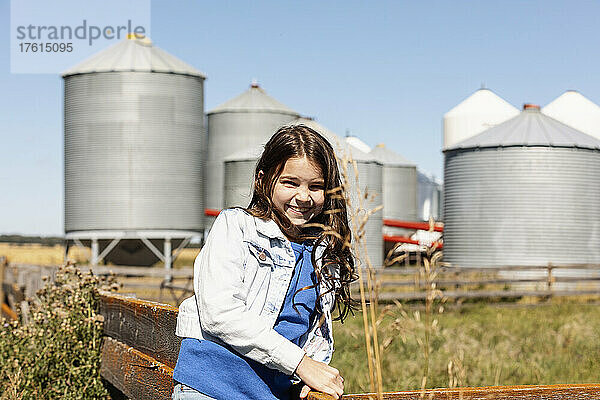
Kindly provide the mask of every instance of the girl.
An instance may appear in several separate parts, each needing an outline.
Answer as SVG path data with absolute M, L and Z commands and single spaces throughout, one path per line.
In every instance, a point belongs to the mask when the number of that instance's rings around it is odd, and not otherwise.
M 216 219 L 204 246 L 194 263 L 194 295 L 181 303 L 175 334 L 183 338 L 173 377 L 176 382 L 172 399 L 289 399 L 292 382 L 303 381 L 299 397 L 306 397 L 310 389 L 328 393 L 337 399 L 343 394 L 343 379 L 336 369 L 327 365 L 333 354 L 332 311 L 337 304 L 339 319 L 343 320 L 352 306 L 348 286 L 355 278 L 353 259 L 348 244 L 351 238 L 341 186 L 341 180 L 333 148 L 321 135 L 303 124 L 280 128 L 266 145 L 255 171 L 253 195 L 249 207 L 223 210 Z

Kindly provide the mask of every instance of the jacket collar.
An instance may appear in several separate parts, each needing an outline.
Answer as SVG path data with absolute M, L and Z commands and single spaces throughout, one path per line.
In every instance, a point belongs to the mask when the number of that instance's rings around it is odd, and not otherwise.
M 255 218 L 256 227 L 256 231 L 270 238 L 278 238 L 284 240 L 286 239 L 285 235 L 282 232 L 276 222 L 270 219 L 268 220 L 264 220 L 260 218 Z
M 279 227 L 276 222 L 270 219 L 266 220 L 259 218 L 254 218 L 257 232 L 258 232 L 270 238 L 277 238 L 286 241 L 287 239 Z M 317 248 L 317 252 L 316 255 L 318 259 L 321 256 L 326 246 L 326 245 L 323 241 Z

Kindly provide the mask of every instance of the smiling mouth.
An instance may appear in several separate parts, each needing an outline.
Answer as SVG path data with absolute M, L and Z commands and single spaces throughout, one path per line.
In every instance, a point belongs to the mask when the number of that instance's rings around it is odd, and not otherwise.
M 293 213 L 302 216 L 308 212 L 313 208 L 311 207 L 297 207 L 289 205 L 288 204 L 288 209 Z

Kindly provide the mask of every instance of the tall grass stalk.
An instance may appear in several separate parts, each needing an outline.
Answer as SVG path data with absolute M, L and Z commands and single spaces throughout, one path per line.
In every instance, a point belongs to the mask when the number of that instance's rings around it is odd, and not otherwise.
M 399 301 L 395 305 L 400 316 L 394 323 L 395 330 L 392 334 L 400 335 L 405 343 L 408 335 L 415 336 L 423 355 L 423 363 L 420 384 L 421 390 L 426 389 L 430 373 L 430 366 L 432 335 L 439 330 L 438 321 L 434 316 L 436 300 L 443 304 L 445 300 L 442 291 L 438 289 L 435 282 L 441 262 L 442 254 L 438 247 L 438 241 L 425 246 L 425 253 L 415 275 L 415 287 L 419 287 L 419 281 L 425 282 L 425 307 L 423 316 L 417 311 L 410 315 L 404 311 L 403 306 Z M 408 252 L 397 252 L 402 244 L 398 243 L 388 252 L 384 265 L 388 267 L 396 263 L 400 263 L 409 256 Z M 429 232 L 434 232 L 435 220 L 429 219 Z M 448 367 L 449 374 L 454 373 L 455 363 L 451 362 Z M 386 345 L 392 342 L 393 336 L 385 340 Z M 437 311 L 441 314 L 444 310 L 441 304 Z M 413 319 L 414 323 L 408 320 Z
M 371 216 L 382 209 L 382 205 L 373 207 L 374 201 L 378 194 L 360 188 L 358 165 L 346 151 L 339 161 L 343 187 L 332 190 L 329 195 L 342 196 L 346 203 L 352 231 L 352 243 L 346 242 L 345 245 L 351 247 L 355 258 L 358 278 L 367 363 L 369 377 L 370 391 L 375 394 L 378 400 L 383 400 L 383 380 L 382 367 L 384 349 L 392 343 L 393 337 L 384 338 L 381 343 L 378 328 L 386 314 L 390 313 L 392 307 L 385 307 L 380 314 L 378 302 L 379 286 L 375 269 L 369 257 L 366 240 L 366 225 Z M 421 388 L 426 389 L 429 374 L 430 352 L 432 331 L 437 327 L 437 320 L 433 318 L 433 310 L 436 300 L 441 298 L 441 292 L 436 287 L 435 280 L 441 255 L 437 245 L 427 246 L 426 255 L 423 260 L 423 265 L 419 267 L 418 274 L 426 283 L 425 317 L 422 324 L 419 313 L 414 314 L 416 322 L 423 327 L 423 337 L 417 339 L 424 354 L 424 363 L 422 373 Z M 406 258 L 408 254 L 396 254 L 397 245 L 388 253 L 383 266 L 389 266 Z M 402 309 L 402 303 L 396 303 L 402 318 L 408 318 L 408 314 Z M 337 235 L 330 227 L 323 227 L 326 234 Z M 430 232 L 434 231 L 434 221 L 430 220 Z M 420 334 L 416 330 L 411 336 Z
M 433 309 L 434 303 L 437 298 L 442 298 L 442 292 L 436 288 L 435 280 L 437 276 L 437 267 L 442 255 L 441 251 L 435 252 L 435 246 L 427 246 L 426 256 L 423 260 L 423 266 L 419 268 L 424 277 L 426 284 L 425 319 L 425 329 L 423 350 L 424 356 L 424 362 L 421 389 L 425 389 L 426 387 L 429 374 L 431 347 L 431 337 L 433 328 L 437 326 L 438 320 L 433 318 Z M 433 223 L 430 223 L 430 231 L 432 231 Z
M 381 210 L 383 206 L 370 207 L 378 193 L 370 194 L 368 190 L 362 191 L 359 184 L 359 173 L 357 164 L 347 152 L 340 161 L 341 167 L 343 193 L 352 229 L 353 240 L 351 244 L 357 264 L 360 295 L 369 375 L 371 391 L 377 394 L 379 400 L 383 399 L 382 363 L 377 329 L 378 313 L 377 301 L 378 293 L 378 288 L 374 269 L 369 257 L 366 243 L 365 228 L 370 217 L 375 213 Z M 353 198 L 357 200 L 355 205 Z

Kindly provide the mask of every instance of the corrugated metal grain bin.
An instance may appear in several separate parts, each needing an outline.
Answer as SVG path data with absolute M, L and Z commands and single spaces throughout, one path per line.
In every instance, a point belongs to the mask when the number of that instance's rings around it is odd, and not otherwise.
M 203 178 L 205 137 L 203 103 L 203 90 L 204 74 L 156 47 L 147 38 L 124 40 L 63 73 L 65 92 L 64 108 L 65 152 L 65 229 L 66 233 L 98 231 L 184 231 L 201 232 L 203 227 L 204 191 Z M 138 250 L 123 249 L 124 242 L 104 259 L 119 262 L 118 253 L 133 254 Z M 147 258 L 139 263 L 148 263 L 157 258 L 146 248 Z
M 416 165 L 388 148 L 383 144 L 379 144 L 371 150 L 370 155 L 383 164 L 383 218 L 400 220 L 405 221 L 417 221 L 417 176 Z
M 443 118 L 443 147 L 448 148 L 461 141 L 473 136 L 514 117 L 519 114 L 519 110 L 510 104 L 490 90 L 483 87 L 446 113 Z
M 246 208 L 249 204 L 252 198 L 254 175 L 257 162 L 264 149 L 264 145 L 259 145 L 246 149 L 242 150 L 224 158 L 224 208 L 237 207 L 242 207 Z
M 527 106 L 519 116 L 445 150 L 444 243 L 444 259 L 456 265 L 467 266 L 545 265 L 549 263 L 600 263 L 600 141 L 542 114 L 537 106 Z
M 361 194 L 375 195 L 373 201 L 364 201 L 364 208 L 359 210 L 359 218 L 365 215 L 365 210 L 373 209 L 382 204 L 383 200 L 383 165 L 367 154 L 351 148 L 352 159 L 357 163 L 358 177 L 358 186 Z M 383 265 L 383 257 L 384 249 L 382 212 L 378 211 L 370 216 L 365 227 L 366 247 L 369 258 L 374 268 L 381 268 Z M 351 199 L 353 204 L 359 207 L 359 199 L 354 188 L 354 183 L 351 171 Z
M 247 91 L 217 107 L 207 113 L 208 123 L 208 146 L 206 180 L 206 189 L 207 193 L 206 204 L 207 208 L 220 209 L 224 207 L 224 158 L 237 152 L 259 145 L 264 145 L 279 127 L 299 117 L 299 114 L 271 97 L 255 83 Z
M 443 189 L 442 186 L 435 177 L 417 169 L 417 218 L 424 221 L 428 221 L 432 218 L 437 221 L 442 220 L 441 198 Z

